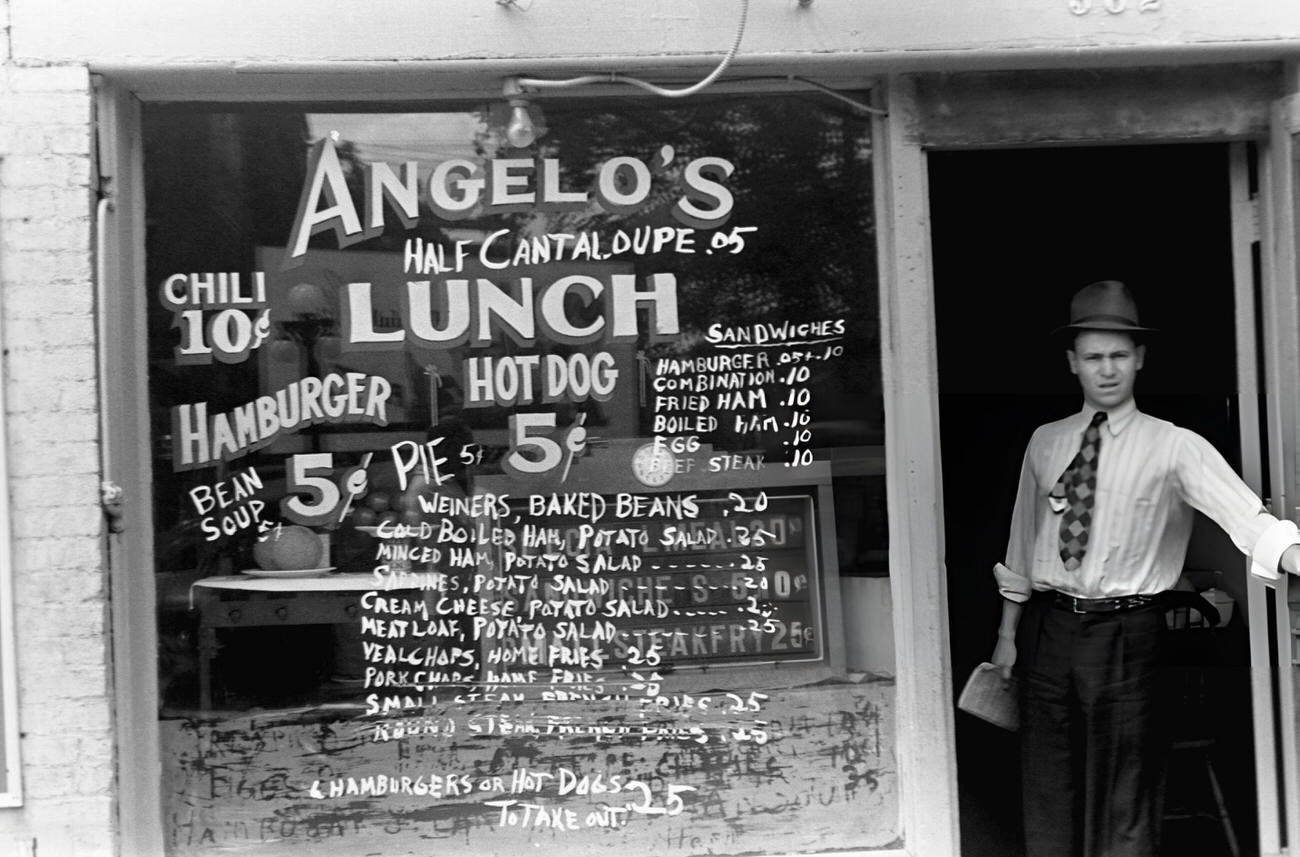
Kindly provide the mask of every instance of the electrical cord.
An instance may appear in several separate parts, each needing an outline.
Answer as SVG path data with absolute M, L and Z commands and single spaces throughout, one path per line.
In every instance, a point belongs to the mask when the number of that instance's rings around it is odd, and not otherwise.
M 811 79 L 798 75 L 764 75 L 730 79 L 730 82 L 763 82 L 767 81 L 792 82 L 797 82 L 816 89 L 829 96 L 853 107 L 865 113 L 882 116 L 887 116 L 889 111 L 871 105 L 847 95 L 831 87 Z
M 717 67 L 703 79 L 688 87 L 673 89 L 659 86 L 637 78 L 613 72 L 606 74 L 583 76 L 561 80 L 521 77 L 513 78 L 521 88 L 537 89 L 561 88 L 597 84 L 622 84 L 634 86 L 663 97 L 678 98 L 695 94 L 713 83 L 725 70 L 738 53 L 745 30 L 749 8 L 749 0 L 741 0 L 741 13 L 736 36 L 732 45 Z
M 741 15 L 733 44 L 715 69 L 703 79 L 693 85 L 681 88 L 667 88 L 630 76 L 614 72 L 587 75 L 561 80 L 515 76 L 507 79 L 505 91 L 507 96 L 526 97 L 526 90 L 556 89 L 599 84 L 620 84 L 633 86 L 662 97 L 679 98 L 695 94 L 714 83 L 728 67 L 738 53 L 746 28 L 750 0 L 741 0 Z M 734 81 L 772 81 L 795 82 L 814 88 L 829 96 L 868 114 L 886 116 L 888 111 L 867 104 L 811 79 L 798 75 L 740 77 Z

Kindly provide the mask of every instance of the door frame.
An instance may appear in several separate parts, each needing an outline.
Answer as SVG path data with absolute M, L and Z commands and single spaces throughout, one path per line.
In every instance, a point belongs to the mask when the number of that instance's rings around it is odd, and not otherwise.
M 94 75 L 95 166 L 100 198 L 96 213 L 96 311 L 100 388 L 102 480 L 120 490 L 121 527 L 108 531 L 106 558 L 109 574 L 118 793 L 118 854 L 164 854 L 163 823 L 158 780 L 161 771 L 157 703 L 157 627 L 153 619 L 156 591 L 153 570 L 151 470 L 148 466 L 151 432 L 147 391 L 147 348 L 144 336 L 119 336 L 120 332 L 140 329 L 137 320 L 145 317 L 146 290 L 127 286 L 145 280 L 144 260 L 143 159 L 139 100 L 127 89 Z
M 1260 246 L 1258 351 L 1262 356 L 1263 376 L 1258 385 L 1263 394 L 1262 434 L 1268 450 L 1269 506 L 1278 517 L 1295 521 L 1300 510 L 1296 505 L 1296 440 L 1300 379 L 1300 312 L 1298 246 L 1300 178 L 1296 157 L 1300 156 L 1300 71 L 1291 63 L 1285 70 L 1284 91 L 1291 93 L 1270 103 L 1268 134 L 1259 151 L 1259 200 Z M 1294 653 L 1297 629 L 1288 602 L 1300 594 L 1300 582 L 1284 576 L 1274 582 L 1248 577 L 1254 725 L 1261 856 L 1295 853 L 1300 836 L 1300 731 L 1295 695 L 1300 662 Z
M 928 152 L 1054 145 L 1113 145 L 1206 141 L 1259 145 L 1264 378 L 1255 374 L 1253 296 L 1249 321 L 1238 312 L 1238 349 L 1244 324 L 1250 324 L 1250 361 L 1239 395 L 1253 399 L 1243 411 L 1243 470 L 1252 488 L 1262 489 L 1259 444 L 1248 459 L 1247 427 L 1257 439 L 1261 420 L 1267 433 L 1272 507 L 1284 517 L 1295 517 L 1297 403 L 1300 375 L 1296 207 L 1300 198 L 1300 170 L 1295 162 L 1300 145 L 1300 94 L 1276 101 L 1281 66 L 1242 65 L 1237 67 L 993 72 L 950 75 L 901 75 L 890 78 L 890 152 L 894 238 L 886 247 L 893 266 L 888 294 L 896 307 L 888 314 L 897 327 L 895 372 L 913 375 L 912 394 L 922 400 L 913 428 L 932 418 L 931 430 L 909 439 L 918 452 L 932 443 L 932 461 L 938 462 L 938 379 L 935 349 L 935 293 L 931 252 L 926 156 Z M 1288 580 L 1266 585 L 1251 575 L 1252 657 L 1254 693 L 1261 854 L 1280 854 L 1279 829 L 1285 823 L 1292 845 L 1300 838 L 1300 786 L 1297 780 L 1296 728 L 1276 730 L 1285 764 L 1278 771 L 1272 722 L 1262 730 L 1259 712 L 1279 700 L 1283 723 L 1297 724 L 1291 704 L 1295 669 L 1267 670 L 1269 652 L 1290 663 L 1290 614 L 1287 608 Z M 927 498 L 938 508 L 934 529 L 920 538 L 935 550 L 942 577 L 943 523 L 941 476 L 922 471 L 923 481 L 908 488 L 913 504 Z M 955 779 L 955 740 L 949 719 L 943 748 Z M 950 696 L 950 669 L 945 632 L 942 654 L 942 693 Z M 1300 93 L 1300 73 L 1288 66 L 1286 92 Z M 1268 633 L 1264 589 L 1274 590 L 1270 603 L 1276 634 Z M 953 854 L 959 853 L 957 808 L 952 802 Z M 1264 804 L 1265 790 L 1274 795 L 1284 787 L 1285 816 L 1276 799 Z M 947 621 L 946 598 L 929 621 Z M 1266 412 L 1258 413 L 1256 388 L 1265 392 Z M 916 621 L 919 615 L 898 616 L 895 623 Z M 900 720 L 904 715 L 903 685 L 900 680 Z M 942 592 L 941 580 L 930 586 L 930 593 Z M 1242 214 L 1233 215 L 1234 232 Z

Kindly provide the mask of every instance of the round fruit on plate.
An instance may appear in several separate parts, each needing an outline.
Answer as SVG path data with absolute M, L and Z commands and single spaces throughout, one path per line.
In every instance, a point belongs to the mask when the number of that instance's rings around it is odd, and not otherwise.
M 315 569 L 321 567 L 324 556 L 324 546 L 319 536 L 309 528 L 298 525 L 277 527 L 267 532 L 262 540 L 254 546 L 254 559 L 261 569 L 270 570 Z

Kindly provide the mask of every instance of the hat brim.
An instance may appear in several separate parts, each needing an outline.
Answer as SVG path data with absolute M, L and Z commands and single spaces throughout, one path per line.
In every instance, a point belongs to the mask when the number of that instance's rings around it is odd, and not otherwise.
M 1129 324 L 1122 322 L 1098 320 L 1098 321 L 1067 325 L 1054 329 L 1050 335 L 1055 336 L 1070 332 L 1077 332 L 1090 330 L 1124 332 L 1135 333 L 1160 333 L 1159 329 Z

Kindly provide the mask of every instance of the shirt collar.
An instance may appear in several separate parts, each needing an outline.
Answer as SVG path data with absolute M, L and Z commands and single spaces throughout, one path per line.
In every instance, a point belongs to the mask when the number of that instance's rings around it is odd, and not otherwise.
M 1139 412 L 1134 399 L 1130 398 L 1127 402 L 1113 409 L 1107 410 L 1107 419 L 1105 424 L 1112 438 L 1118 436 Z M 1099 410 L 1085 403 L 1080 414 L 1081 419 L 1085 425 L 1090 422 L 1094 414 Z

